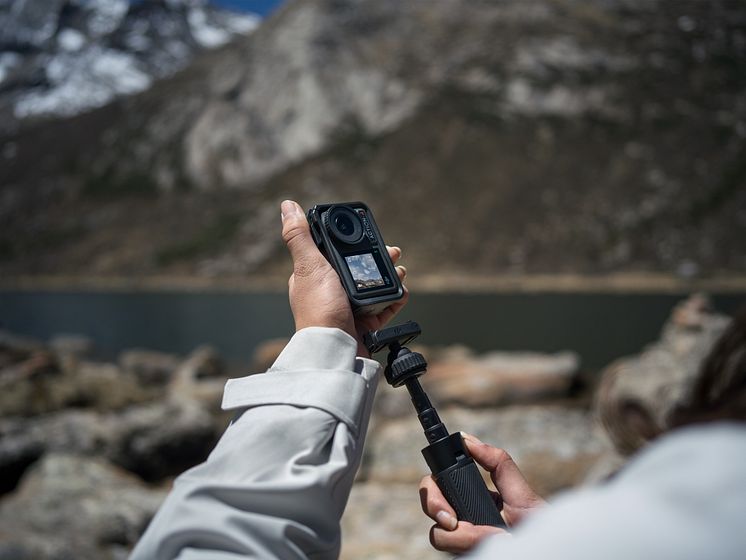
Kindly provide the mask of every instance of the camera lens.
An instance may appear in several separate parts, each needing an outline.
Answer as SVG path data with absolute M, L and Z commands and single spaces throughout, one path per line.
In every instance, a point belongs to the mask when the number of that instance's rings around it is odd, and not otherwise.
M 337 230 L 345 235 L 350 235 L 354 230 L 354 226 L 351 219 L 346 215 L 339 215 L 335 217 L 334 224 Z
M 334 207 L 329 212 L 327 225 L 332 234 L 341 241 L 347 244 L 353 244 L 358 242 L 362 236 L 363 230 L 360 220 L 356 214 L 350 209 L 346 207 Z

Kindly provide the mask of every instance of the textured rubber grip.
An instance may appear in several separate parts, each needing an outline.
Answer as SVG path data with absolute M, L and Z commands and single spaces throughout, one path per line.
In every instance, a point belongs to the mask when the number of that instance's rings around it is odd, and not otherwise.
M 454 509 L 458 518 L 476 525 L 489 525 L 506 529 L 506 525 L 493 498 L 480 474 L 474 460 L 468 457 L 464 457 L 450 468 L 433 475 L 437 484 L 443 494 Z

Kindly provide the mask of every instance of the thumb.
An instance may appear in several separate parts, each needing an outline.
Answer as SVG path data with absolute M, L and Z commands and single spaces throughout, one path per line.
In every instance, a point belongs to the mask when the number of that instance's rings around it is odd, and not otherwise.
M 505 502 L 515 505 L 523 504 L 528 501 L 538 500 L 538 498 L 509 454 L 504 450 L 485 444 L 470 434 L 464 434 L 464 440 L 469 452 L 476 462 L 491 474 L 492 481 Z
M 298 204 L 291 200 L 286 200 L 281 203 L 282 231 L 282 237 L 291 255 L 294 265 L 294 273 L 298 275 L 307 275 L 316 265 L 318 258 L 322 258 L 311 236 L 309 225 L 304 212 Z

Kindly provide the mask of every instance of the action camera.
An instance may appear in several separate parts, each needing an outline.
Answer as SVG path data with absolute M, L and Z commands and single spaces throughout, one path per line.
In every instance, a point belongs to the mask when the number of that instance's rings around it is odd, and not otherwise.
M 369 208 L 360 202 L 315 205 L 307 214 L 314 241 L 338 274 L 355 312 L 365 314 L 375 314 L 403 296 L 403 289 L 382 237 Z

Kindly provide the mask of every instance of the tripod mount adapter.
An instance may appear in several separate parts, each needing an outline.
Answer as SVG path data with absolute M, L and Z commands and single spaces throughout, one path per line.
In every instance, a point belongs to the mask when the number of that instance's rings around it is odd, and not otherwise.
M 465 447 L 460 432 L 449 434 L 417 378 L 427 372 L 427 363 L 422 354 L 409 350 L 405 345 L 414 340 L 422 332 L 417 322 L 410 322 L 367 333 L 364 337 L 364 342 L 371 354 L 388 347 L 387 365 L 384 372 L 387 382 L 394 387 L 406 386 L 408 390 L 429 445 L 421 451 L 440 490 L 454 509 L 458 519 L 477 525 L 489 525 L 502 528 L 507 528 L 498 507 L 480 474 L 477 466 Z

